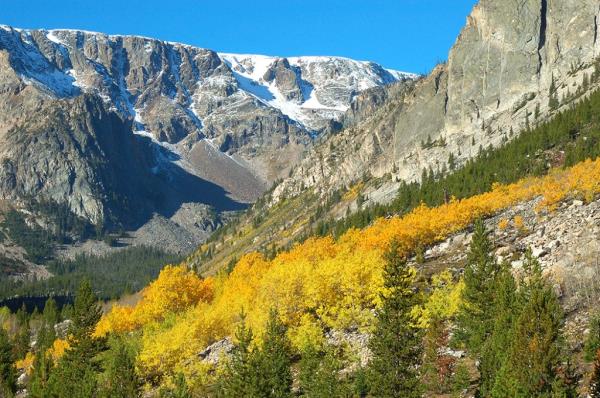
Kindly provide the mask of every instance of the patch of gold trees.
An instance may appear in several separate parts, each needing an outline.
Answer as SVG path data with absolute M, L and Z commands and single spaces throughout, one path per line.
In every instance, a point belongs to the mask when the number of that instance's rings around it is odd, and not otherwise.
M 600 192 L 600 160 L 588 160 L 571 168 L 554 170 L 546 177 L 525 179 L 510 185 L 494 185 L 490 192 L 461 200 L 454 200 L 433 209 L 422 205 L 405 216 L 379 220 L 364 230 L 350 230 L 336 241 L 332 237 L 312 238 L 269 261 L 257 253 L 250 253 L 241 258 L 231 273 L 203 280 L 183 266 L 164 268 L 157 280 L 144 289 L 141 301 L 134 307 L 114 307 L 99 323 L 96 334 L 135 332 L 140 336 L 141 348 L 137 365 L 148 379 L 157 381 L 164 376 L 179 371 L 198 377 L 206 366 L 193 359 L 209 344 L 233 333 L 242 311 L 247 314 L 246 322 L 260 337 L 271 307 L 277 309 L 288 330 L 291 341 L 298 348 L 309 342 L 320 344 L 324 330 L 354 327 L 367 331 L 373 324 L 374 310 L 379 304 L 379 294 L 382 284 L 382 254 L 392 239 L 399 241 L 402 255 L 411 256 L 416 248 L 430 246 L 465 228 L 477 218 L 490 216 L 515 204 L 543 196 L 537 211 L 552 211 L 563 199 L 574 198 L 590 201 Z M 433 292 L 421 312 L 424 326 L 430 317 L 438 315 L 451 316 L 458 307 L 462 283 L 455 284 L 447 272 L 435 278 Z

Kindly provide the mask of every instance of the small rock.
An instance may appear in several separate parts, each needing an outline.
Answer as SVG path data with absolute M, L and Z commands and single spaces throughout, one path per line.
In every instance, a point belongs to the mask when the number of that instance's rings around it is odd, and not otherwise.
M 532 249 L 532 253 L 533 257 L 538 258 L 540 258 L 545 256 L 548 254 L 548 250 L 545 248 L 533 247 Z
M 203 351 L 198 354 L 202 361 L 215 365 L 219 363 L 223 358 L 231 353 L 234 347 L 233 343 L 229 337 L 218 341 L 209 346 Z

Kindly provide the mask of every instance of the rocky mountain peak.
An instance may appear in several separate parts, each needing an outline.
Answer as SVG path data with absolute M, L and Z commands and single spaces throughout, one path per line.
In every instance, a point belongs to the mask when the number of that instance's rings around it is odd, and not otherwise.
M 261 195 L 275 180 L 287 175 L 291 167 L 303 157 L 315 137 L 328 131 L 333 124 L 341 125 L 345 113 L 360 93 L 370 88 L 413 79 L 413 75 L 387 70 L 375 64 L 330 57 L 308 57 L 290 58 L 226 54 L 182 44 L 135 36 L 122 36 L 76 30 L 29 30 L 0 26 L 0 160 L 4 166 L 0 171 L 0 196 L 27 207 L 28 199 L 34 196 L 53 202 L 67 204 L 70 211 L 94 224 L 141 226 L 157 213 L 180 225 L 185 216 L 172 220 L 181 208 L 196 208 L 189 203 L 211 206 L 219 212 L 241 209 Z M 217 225 L 213 221 L 197 225 Z M 195 234 L 192 244 L 199 243 Z

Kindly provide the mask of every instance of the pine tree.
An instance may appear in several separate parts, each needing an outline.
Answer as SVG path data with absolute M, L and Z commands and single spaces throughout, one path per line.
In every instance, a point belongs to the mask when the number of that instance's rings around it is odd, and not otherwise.
M 584 346 L 584 357 L 586 361 L 590 362 L 595 360 L 598 352 L 600 349 L 600 313 L 596 313 L 591 316 L 589 323 L 589 329 L 590 331 L 586 339 Z
M 50 347 L 56 338 L 56 333 L 54 327 L 58 320 L 58 312 L 55 301 L 50 297 L 46 302 L 37 335 L 36 344 L 36 351 L 40 352 L 44 351 Z
M 175 384 L 173 388 L 165 392 L 161 393 L 160 398 L 193 398 L 190 391 L 185 377 L 183 373 L 178 373 L 175 380 Z
M 81 284 L 76 295 L 73 313 L 73 323 L 69 331 L 69 342 L 70 348 L 64 355 L 51 375 L 49 383 L 52 396 L 59 398 L 85 398 L 93 396 L 97 393 L 97 373 L 100 369 L 99 362 L 97 355 L 104 350 L 105 340 L 93 337 L 95 327 L 101 316 L 101 309 L 93 292 L 89 281 L 85 280 Z
M 570 388 L 563 381 L 559 372 L 563 359 L 563 339 L 562 332 L 563 314 L 557 297 L 542 275 L 541 268 L 538 262 L 528 252 L 524 266 L 526 276 L 522 283 L 518 293 L 523 307 L 515 322 L 512 335 L 512 342 L 505 361 L 496 378 L 496 384 L 492 391 L 492 397 L 527 397 L 548 396 L 552 395 L 569 397 L 571 393 Z
M 235 334 L 236 341 L 230 358 L 219 381 L 218 390 L 218 396 L 226 398 L 249 397 L 257 397 L 257 391 L 255 387 L 255 382 L 253 368 L 255 360 L 255 355 L 251 347 L 253 338 L 253 334 L 251 329 L 247 327 L 245 320 L 245 315 L 242 311 L 241 320 Z
M 276 310 L 272 309 L 268 319 L 262 345 L 256 357 L 256 368 L 254 372 L 257 383 L 258 392 L 261 397 L 283 398 L 291 396 L 292 379 L 291 368 L 291 346 L 286 334 L 287 330 L 284 324 L 280 321 L 279 316 Z
M 398 397 L 409 398 L 421 396 L 421 391 L 418 367 L 421 361 L 421 331 L 416 325 L 416 321 L 413 309 L 419 303 L 418 294 L 413 287 L 413 283 L 415 276 L 415 270 L 409 267 L 399 253 L 399 245 L 394 240 L 385 255 L 384 282 L 384 291 L 381 295 L 382 307 L 378 310 L 376 328 L 369 344 L 373 357 L 369 367 L 369 379 L 372 395 L 379 397 Z
M 13 341 L 13 352 L 14 358 L 19 359 L 24 358 L 30 348 L 31 338 L 30 331 L 29 316 L 25 304 L 23 304 L 16 314 L 18 328 Z
M 495 383 L 498 371 L 506 361 L 507 355 L 507 348 L 512 344 L 512 331 L 514 322 L 521 310 L 521 306 L 517 296 L 517 284 L 511 272 L 509 265 L 503 264 L 501 270 L 496 279 L 494 290 L 496 293 L 494 299 L 494 303 L 492 312 L 494 319 L 493 328 L 490 335 L 484 343 L 482 348 L 479 368 L 480 374 L 479 392 L 481 396 L 485 397 L 489 396 Z
M 135 359 L 124 342 L 120 338 L 116 338 L 111 349 L 108 353 L 108 358 L 105 377 L 106 384 L 103 390 L 103 395 L 107 398 L 131 398 L 140 396 L 141 386 L 142 383 L 135 370 Z
M 301 359 L 299 363 L 299 372 L 298 376 L 300 388 L 303 396 L 309 398 L 341 398 L 349 396 L 348 386 L 338 376 L 341 366 L 340 362 L 331 348 L 326 348 L 325 352 L 321 352 L 317 347 L 310 345 L 303 349 Z
M 0 326 L 0 396 L 11 396 L 16 390 L 16 376 L 14 364 L 13 348 L 11 344 L 7 332 Z
M 39 350 L 36 355 L 33 365 L 33 370 L 28 388 L 29 394 L 31 398 L 45 398 L 50 396 L 48 385 L 53 365 L 52 359 L 45 351 Z
M 495 294 L 495 280 L 500 268 L 492 254 L 493 247 L 488 237 L 483 221 L 479 220 L 475 223 L 473 236 L 464 273 L 465 289 L 463 295 L 463 302 L 457 320 L 458 328 L 457 339 L 465 343 L 470 352 L 475 355 L 479 355 L 482 345 L 489 335 L 493 326 L 493 306 Z

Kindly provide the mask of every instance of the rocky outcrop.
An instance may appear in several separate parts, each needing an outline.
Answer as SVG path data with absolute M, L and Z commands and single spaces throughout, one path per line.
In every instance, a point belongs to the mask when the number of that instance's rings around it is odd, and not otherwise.
M 556 112 L 556 103 L 575 101 L 574 94 L 580 88 L 579 96 L 592 87 L 588 84 L 598 56 L 597 21 L 599 10 L 597 0 L 551 0 L 511 0 L 503 1 L 481 0 L 467 19 L 467 23 L 450 52 L 447 63 L 439 65 L 425 78 L 418 82 L 410 93 L 400 91 L 385 98 L 385 105 L 354 127 L 323 141 L 296 167 L 292 176 L 275 189 L 274 198 L 299 193 L 301 188 L 312 187 L 323 193 L 352 183 L 366 174 L 379 177 L 392 172 L 394 179 L 417 180 L 424 168 L 441 169 L 452 153 L 459 163 L 478 153 L 479 146 L 498 145 L 521 131 L 528 123 L 532 124 Z M 381 188 L 389 192 L 395 182 L 390 182 Z M 435 144 L 425 147 L 421 143 L 429 140 Z

